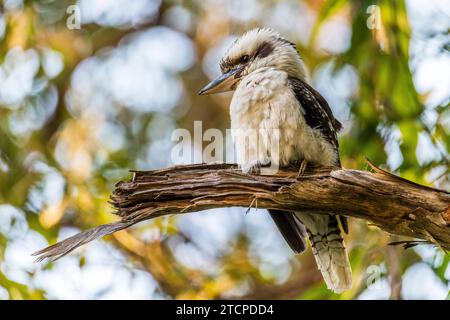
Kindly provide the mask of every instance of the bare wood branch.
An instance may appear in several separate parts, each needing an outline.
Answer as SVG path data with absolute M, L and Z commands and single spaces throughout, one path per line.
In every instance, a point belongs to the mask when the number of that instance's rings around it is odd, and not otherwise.
M 394 175 L 372 165 L 374 172 L 335 168 L 308 168 L 302 176 L 298 177 L 296 168 L 285 168 L 272 175 L 248 175 L 241 173 L 236 166 L 227 164 L 213 165 L 200 164 L 196 165 L 179 166 L 153 171 L 134 171 L 131 181 L 118 183 L 111 197 L 111 203 L 122 220 L 83 232 L 36 253 L 40 260 L 47 258 L 59 258 L 81 245 L 100 237 L 128 227 L 141 221 L 171 214 L 179 214 L 219 207 L 248 207 L 257 204 L 258 208 L 313 211 L 319 214 L 339 214 L 363 219 L 393 234 L 422 239 L 448 250 L 450 246 L 450 193 L 420 185 Z

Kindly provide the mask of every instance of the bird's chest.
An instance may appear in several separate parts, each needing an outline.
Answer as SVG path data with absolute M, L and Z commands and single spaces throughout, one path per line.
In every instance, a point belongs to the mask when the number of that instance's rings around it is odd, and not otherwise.
M 303 115 L 303 110 L 296 98 L 288 83 L 287 74 L 274 72 L 249 79 L 243 79 L 233 96 L 230 109 L 232 135 L 234 140 L 236 157 L 239 164 L 244 164 L 254 162 L 265 164 L 276 162 L 279 166 L 285 166 L 291 163 L 300 161 L 304 159 L 319 164 L 328 165 L 332 156 L 323 152 L 323 144 L 321 135 L 319 135 L 307 125 Z

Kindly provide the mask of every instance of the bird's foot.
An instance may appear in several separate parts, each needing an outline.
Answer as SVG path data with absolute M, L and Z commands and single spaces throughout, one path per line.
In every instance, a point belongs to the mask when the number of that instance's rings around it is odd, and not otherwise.
M 262 161 L 256 160 L 254 160 L 240 165 L 241 169 L 242 172 L 246 174 L 259 174 L 261 171 L 261 166 L 266 165 L 267 165 L 267 163 Z
M 297 178 L 303 176 L 306 170 L 307 166 L 307 160 L 303 159 L 300 165 L 300 167 L 298 173 Z

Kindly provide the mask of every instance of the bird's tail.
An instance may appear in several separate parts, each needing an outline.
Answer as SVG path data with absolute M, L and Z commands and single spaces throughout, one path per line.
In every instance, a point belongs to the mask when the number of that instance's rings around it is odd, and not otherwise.
M 290 247 L 295 253 L 300 253 L 305 250 L 306 246 L 307 231 L 305 227 L 295 216 L 293 212 L 288 212 L 277 210 L 268 210 L 271 216 L 283 237 Z
M 336 216 L 332 216 L 311 214 L 305 219 L 303 214 L 297 214 L 302 221 L 307 227 L 313 253 L 317 264 L 320 271 L 328 288 L 336 293 L 340 293 L 346 290 L 352 289 L 352 272 L 344 242 L 341 233 Z

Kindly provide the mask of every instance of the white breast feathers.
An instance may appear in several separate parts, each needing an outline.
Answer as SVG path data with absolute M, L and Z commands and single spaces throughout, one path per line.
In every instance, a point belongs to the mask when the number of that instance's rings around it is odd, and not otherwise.
M 304 159 L 315 164 L 326 166 L 335 163 L 337 156 L 331 144 L 324 139 L 319 131 L 308 126 L 303 116 L 304 111 L 289 85 L 287 72 L 281 71 L 269 68 L 261 68 L 242 79 L 233 96 L 230 109 L 232 134 L 234 141 L 237 161 L 242 167 L 243 171 L 247 172 L 257 165 L 265 165 L 270 164 L 284 166 L 295 161 L 300 161 Z

